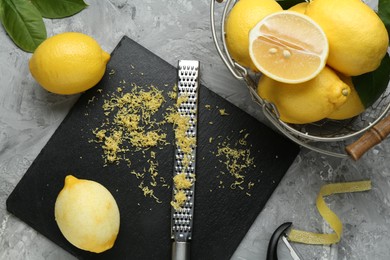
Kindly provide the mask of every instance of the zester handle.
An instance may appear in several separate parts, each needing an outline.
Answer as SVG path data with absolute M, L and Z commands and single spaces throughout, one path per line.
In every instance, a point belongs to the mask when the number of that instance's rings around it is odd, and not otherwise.
M 378 144 L 385 139 L 390 133 L 390 115 L 383 119 L 378 123 L 372 127 L 356 141 L 346 147 L 346 151 L 354 160 L 358 160 L 363 154 L 373 147 Z
M 172 247 L 172 260 L 189 260 L 190 258 L 190 243 L 186 242 L 180 242 L 174 241 Z

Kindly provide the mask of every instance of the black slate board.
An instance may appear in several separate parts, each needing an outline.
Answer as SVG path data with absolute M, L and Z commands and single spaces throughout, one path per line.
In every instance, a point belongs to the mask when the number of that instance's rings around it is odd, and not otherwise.
M 164 187 L 156 188 L 155 193 L 163 203 L 158 204 L 152 199 L 144 196 L 138 187 L 140 181 L 129 172 L 133 169 L 139 170 L 145 167 L 145 160 L 140 154 L 129 152 L 132 163 L 130 168 L 124 163 L 103 167 L 102 151 L 96 143 L 89 142 L 93 137 L 91 130 L 101 125 L 104 116 L 101 108 L 104 93 L 113 92 L 126 81 L 142 86 L 152 85 L 169 90 L 176 82 L 177 69 L 172 66 L 132 40 L 125 36 L 113 52 L 104 77 L 98 85 L 82 95 L 30 167 L 7 200 L 7 210 L 69 252 L 81 259 L 171 259 L 170 212 L 171 189 Z M 299 151 L 299 147 L 201 85 L 199 92 L 199 107 L 196 191 L 193 239 L 191 243 L 191 259 L 229 259 L 293 161 Z M 65 176 L 70 173 L 79 178 L 95 180 L 109 189 L 117 201 L 121 215 L 121 224 L 118 237 L 113 248 L 101 254 L 90 253 L 76 248 L 66 241 L 58 229 L 54 217 L 54 206 L 56 198 L 64 183 Z M 221 174 L 226 168 L 215 155 L 218 144 L 225 140 L 232 145 L 245 134 L 256 166 L 249 168 L 246 173 L 246 180 L 256 184 L 248 191 L 233 190 L 228 187 L 232 180 L 228 174 Z M 163 149 L 153 148 L 157 155 L 159 176 L 163 176 L 170 185 L 173 171 L 173 145 L 166 145 Z M 164 129 L 167 133 L 167 141 L 173 143 L 173 131 L 171 126 Z M 224 109 L 229 115 L 224 117 L 219 114 L 219 109 Z M 167 98 L 166 106 L 172 105 L 174 101 Z

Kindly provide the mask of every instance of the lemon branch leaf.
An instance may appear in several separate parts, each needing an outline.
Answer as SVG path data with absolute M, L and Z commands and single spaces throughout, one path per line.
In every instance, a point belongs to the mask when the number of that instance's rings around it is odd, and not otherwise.
M 358 93 L 361 100 L 363 104 L 366 108 L 372 105 L 382 94 L 386 90 L 389 83 L 390 77 L 390 58 L 388 52 L 383 59 L 379 67 L 375 71 L 352 77 L 352 80 L 355 88 Z
M 304 2 L 304 0 L 277 0 L 277 1 L 281 7 L 285 10 L 288 9 L 293 6 L 299 3 Z
M 31 2 L 24 0 L 0 0 L 0 17 L 2 25 L 10 37 L 16 45 L 25 51 L 29 52 L 33 52 L 40 43 L 47 38 L 46 29 L 42 17 L 40 13 Z
M 385 25 L 388 33 L 390 36 L 390 0 L 379 0 L 378 5 L 378 14 L 381 19 Z
M 68 17 L 73 15 L 83 10 L 88 5 L 82 0 L 31 0 L 32 4 L 39 10 L 43 17 L 55 19 L 60 18 Z

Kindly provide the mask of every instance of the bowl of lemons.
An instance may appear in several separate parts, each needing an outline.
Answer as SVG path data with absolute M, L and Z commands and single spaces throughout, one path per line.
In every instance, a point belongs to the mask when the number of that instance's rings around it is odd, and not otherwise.
M 351 156 L 350 146 L 385 118 L 390 108 L 390 91 L 388 87 L 390 77 L 389 34 L 388 14 L 386 5 L 379 1 L 379 11 L 375 11 L 372 7 L 360 0 L 313 0 L 309 1 L 291 0 L 284 1 L 270 0 L 226 0 L 221 12 L 216 11 L 215 0 L 211 0 L 211 28 L 214 42 L 219 55 L 233 76 L 245 82 L 253 98 L 261 107 L 265 115 L 278 130 L 300 145 L 321 153 L 343 158 Z M 322 148 L 322 142 L 330 142 L 338 144 L 341 149 L 336 151 Z M 384 135 L 379 139 L 384 139 L 390 131 L 387 124 L 382 124 Z M 216 17 L 219 12 L 221 22 L 217 28 Z

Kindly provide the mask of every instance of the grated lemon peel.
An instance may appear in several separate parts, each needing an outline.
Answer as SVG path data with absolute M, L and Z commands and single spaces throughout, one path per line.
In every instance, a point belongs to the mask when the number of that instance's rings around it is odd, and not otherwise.
M 195 138 L 188 137 L 186 133 L 190 126 L 191 117 L 187 116 L 182 116 L 177 112 L 177 108 L 184 102 L 187 102 L 189 96 L 183 95 L 177 98 L 177 84 L 173 86 L 172 91 L 167 92 L 168 97 L 176 101 L 175 105 L 165 109 L 163 119 L 157 121 L 154 117 L 166 101 L 161 90 L 152 85 L 147 87 L 140 87 L 134 83 L 130 83 L 131 91 L 125 91 L 127 86 L 124 85 L 116 88 L 114 92 L 109 95 L 107 94 L 102 107 L 103 112 L 106 117 L 102 125 L 92 131 L 95 137 L 92 142 L 99 143 L 103 152 L 104 166 L 115 163 L 119 165 L 120 161 L 125 161 L 131 168 L 131 160 L 125 157 L 126 152 L 130 151 L 135 152 L 141 152 L 144 158 L 149 158 L 145 161 L 149 166 L 148 170 L 145 168 L 140 172 L 133 170 L 129 172 L 141 181 L 138 186 L 146 197 L 152 197 L 156 202 L 161 203 L 159 199 L 155 194 L 153 188 L 160 186 L 170 188 L 163 177 L 159 176 L 157 171 L 158 165 L 155 151 L 151 151 L 149 156 L 144 152 L 153 147 L 161 147 L 169 144 L 166 139 L 167 135 L 160 127 L 168 123 L 174 126 L 175 139 L 185 155 L 189 155 L 196 144 Z M 176 208 L 180 209 L 186 201 L 184 189 L 189 189 L 195 180 L 195 175 L 191 174 L 187 176 L 180 174 L 173 180 L 178 189 L 171 204 Z M 190 160 L 190 156 L 184 156 L 183 161 L 183 172 L 189 166 Z M 126 84 L 126 80 L 121 80 L 119 84 Z M 103 90 L 97 91 L 103 95 Z
M 180 115 L 177 108 L 189 99 L 187 95 L 177 96 L 177 85 L 172 86 L 172 91 L 166 92 L 169 98 L 176 101 L 175 106 L 164 108 L 162 119 L 157 120 L 155 116 L 166 101 L 162 91 L 152 85 L 143 87 L 122 80 L 119 84 L 128 84 L 119 86 L 112 94 L 105 94 L 102 89 L 97 90 L 105 99 L 102 107 L 105 118 L 100 127 L 92 130 L 95 139 L 89 141 L 99 143 L 103 152 L 104 166 L 111 164 L 118 164 L 122 161 L 128 164 L 130 174 L 134 175 L 140 182 L 138 186 L 146 197 L 152 197 L 156 202 L 162 203 L 152 190 L 157 187 L 171 188 L 163 177 L 159 176 L 157 169 L 158 165 L 156 158 L 156 152 L 151 150 L 149 154 L 144 153 L 154 147 L 162 149 L 162 147 L 169 144 L 166 139 L 167 135 L 160 127 L 166 124 L 173 124 L 175 140 L 184 154 L 182 162 L 183 166 L 182 171 L 173 178 L 173 184 L 177 190 L 170 204 L 177 210 L 181 209 L 186 201 L 186 190 L 191 188 L 195 180 L 195 173 L 185 175 L 186 169 L 190 166 L 192 149 L 196 146 L 196 139 L 187 135 L 192 120 L 190 116 Z M 234 179 L 228 186 L 232 189 L 245 191 L 247 195 L 251 197 L 250 190 L 255 184 L 245 181 L 245 173 L 249 167 L 255 167 L 246 139 L 249 135 L 244 129 L 239 132 L 244 136 L 234 144 L 229 143 L 231 138 L 227 137 L 222 143 L 218 143 L 217 151 L 215 155 Z M 134 153 L 141 152 L 146 161 L 147 167 L 140 171 L 131 170 L 131 160 L 124 155 L 130 151 Z M 220 109 L 216 106 L 217 110 L 221 116 L 229 115 L 225 109 Z M 211 143 L 222 136 L 208 138 Z M 211 105 L 205 105 L 205 109 L 212 110 Z M 225 188 L 225 184 L 221 181 L 219 187 Z M 92 98 L 91 103 L 95 102 L 99 98 Z M 129 85 L 131 89 L 128 92 Z
M 219 109 L 219 112 L 221 116 L 225 116 L 229 115 L 226 111 L 225 109 Z
M 180 173 L 180 174 L 175 175 L 173 179 L 175 187 L 180 190 L 185 189 L 189 189 L 191 188 L 193 184 L 190 180 L 186 178 L 186 174 L 184 173 Z
M 183 190 L 179 190 L 174 196 L 174 200 L 170 203 L 172 207 L 176 210 L 178 210 L 182 209 L 182 208 L 185 203 L 187 199 L 187 197 L 184 191 Z
M 185 93 L 178 97 L 176 102 L 175 109 L 170 112 L 166 117 L 167 121 L 173 124 L 174 128 L 175 138 L 176 144 L 180 149 L 183 154 L 182 163 L 182 169 L 180 173 L 173 177 L 174 186 L 177 191 L 174 196 L 173 200 L 171 201 L 171 205 L 176 211 L 180 211 L 187 201 L 187 197 L 185 191 L 191 188 L 195 180 L 195 174 L 191 174 L 191 176 L 187 176 L 186 172 L 190 164 L 192 155 L 192 151 L 196 146 L 196 138 L 191 136 L 187 134 L 190 128 L 191 124 L 191 120 L 197 120 L 190 117 L 190 116 L 179 114 L 178 109 L 182 104 L 187 102 L 189 97 L 188 93 Z
M 248 169 L 256 167 L 254 163 L 254 158 L 251 154 L 251 150 L 250 147 L 247 147 L 247 138 L 250 134 L 245 133 L 244 130 L 239 132 L 244 135 L 235 143 L 231 143 L 229 137 L 225 137 L 227 138 L 218 144 L 217 149 L 215 156 L 219 158 L 219 162 L 223 164 L 226 170 L 230 175 L 234 179 L 229 186 L 232 189 L 246 190 L 247 195 L 250 196 L 249 190 L 255 185 L 253 182 L 246 182 L 245 177 L 245 175 Z M 225 172 L 223 171 L 220 173 L 225 174 Z M 244 184 L 246 183 L 246 187 Z
M 153 189 L 159 186 L 170 188 L 164 178 L 160 177 L 157 170 L 158 164 L 155 151 L 150 151 L 150 155 L 144 152 L 154 147 L 161 147 L 170 144 L 166 141 L 167 134 L 160 128 L 167 123 L 165 118 L 158 120 L 155 118 L 158 111 L 161 111 L 163 105 L 166 101 L 162 91 L 152 85 L 141 87 L 133 83 L 126 84 L 126 80 L 121 80 L 120 85 L 111 94 L 105 94 L 101 88 L 98 92 L 105 98 L 102 107 L 103 113 L 105 116 L 104 120 L 100 126 L 92 130 L 95 139 L 89 141 L 100 144 L 103 153 L 104 167 L 110 164 L 118 164 L 122 161 L 126 162 L 131 171 L 129 172 L 136 177 L 140 182 L 138 186 L 146 197 L 150 197 L 158 203 L 162 203 L 160 199 L 156 196 Z M 130 151 L 133 153 L 141 153 L 145 159 L 147 167 L 140 172 L 131 169 L 131 160 L 125 154 Z M 99 98 L 92 98 L 90 104 Z M 127 91 L 128 86 L 132 89 Z
M 123 92 L 123 86 L 117 88 L 117 91 L 110 95 L 104 102 L 102 107 L 107 120 L 102 124 L 100 128 L 96 128 L 93 132 L 96 138 L 95 142 L 102 143 L 103 155 L 105 160 L 105 164 L 117 162 L 124 158 L 123 154 L 129 150 L 125 143 L 137 148 L 138 151 L 147 148 L 155 147 L 160 144 L 167 144 L 165 133 L 161 133 L 160 125 L 165 122 L 158 122 L 152 118 L 160 108 L 165 101 L 162 91 L 152 85 L 145 89 L 140 87 L 135 84 L 131 84 L 132 89 L 127 94 Z M 110 116 L 114 116 L 112 122 L 108 121 Z

